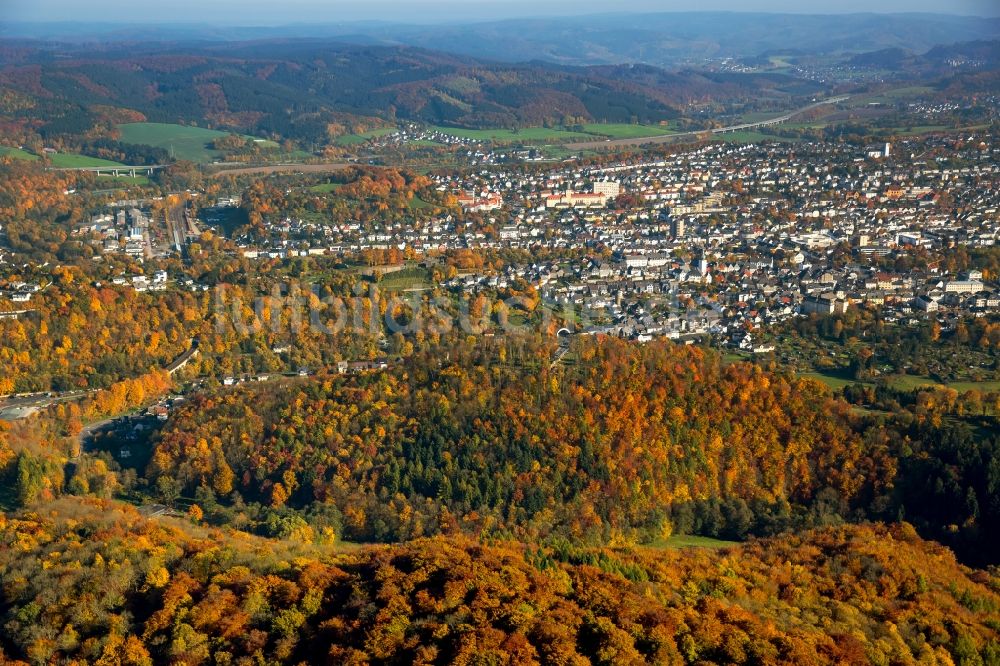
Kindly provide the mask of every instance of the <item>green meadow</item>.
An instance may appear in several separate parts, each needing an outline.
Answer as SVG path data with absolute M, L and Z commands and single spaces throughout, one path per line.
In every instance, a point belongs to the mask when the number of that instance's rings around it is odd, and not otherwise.
M 126 165 L 118 162 L 82 155 L 66 153 L 56 153 L 49 156 L 53 167 L 62 168 L 112 167 Z
M 82 155 L 70 153 L 52 153 L 48 158 L 52 166 L 58 168 L 112 167 L 117 166 L 125 166 L 118 162 Z M 17 148 L 0 146 L 0 157 L 7 156 L 17 159 L 32 161 L 38 160 L 39 156 Z
M 585 133 L 568 131 L 563 129 L 538 127 L 515 130 L 501 129 L 470 129 L 438 126 L 430 128 L 435 131 L 462 139 L 513 143 L 518 142 L 536 142 L 566 140 L 579 140 L 592 139 L 593 135 Z
M 335 144 L 341 146 L 349 146 L 361 144 L 371 139 L 385 136 L 397 131 L 397 128 L 381 128 L 358 134 L 350 134 L 337 137 L 334 141 Z
M 583 131 L 588 134 L 616 139 L 645 138 L 666 135 L 674 133 L 667 125 L 648 125 L 617 123 L 591 123 L 582 126 Z
M 15 159 L 19 159 L 33 161 L 39 159 L 38 156 L 18 148 L 4 146 L 0 146 L 0 157 L 10 157 Z
M 896 375 L 888 378 L 889 385 L 899 390 L 910 391 L 917 389 L 944 385 L 961 393 L 971 390 L 976 390 L 987 392 L 1000 390 L 1000 381 L 984 381 L 980 382 L 966 381 L 947 382 L 943 384 L 929 377 L 913 375 Z M 836 371 L 832 370 L 825 372 L 812 372 L 800 373 L 800 376 L 813 379 L 825 384 L 835 391 L 854 384 L 873 384 L 873 382 L 856 380 Z
M 212 141 L 227 136 L 229 132 L 175 124 L 142 122 L 119 125 L 122 142 L 158 147 L 172 152 L 175 159 L 203 163 L 215 161 L 221 156 L 220 152 L 211 148 Z M 274 141 L 260 140 L 263 146 L 273 148 L 279 147 Z

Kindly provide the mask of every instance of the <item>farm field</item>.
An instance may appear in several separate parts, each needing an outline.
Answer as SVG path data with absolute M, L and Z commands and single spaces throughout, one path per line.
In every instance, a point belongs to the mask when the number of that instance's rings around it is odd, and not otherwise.
M 936 92 L 933 88 L 926 86 L 907 86 L 865 95 L 853 97 L 845 103 L 847 106 L 853 108 L 862 107 L 872 103 L 891 104 L 903 99 L 910 98 L 919 97 Z
M 833 390 L 839 390 L 846 386 L 854 384 L 871 384 L 875 382 L 855 380 L 835 371 L 826 372 L 810 372 L 800 373 L 800 376 L 814 379 L 827 385 Z M 901 375 L 890 378 L 889 384 L 898 390 L 909 391 L 924 387 L 940 386 L 942 383 L 925 376 Z M 943 385 L 961 393 L 971 390 L 978 390 L 987 392 L 1000 390 L 1000 381 L 986 381 L 980 382 L 962 381 L 944 383 Z
M 389 291 L 396 292 L 427 288 L 431 285 L 430 276 L 427 270 L 416 266 L 411 266 L 397 272 L 383 275 L 379 281 L 379 287 L 384 290 Z
M 591 123 L 582 126 L 583 131 L 588 134 L 608 137 L 613 139 L 630 138 L 641 138 L 664 135 L 674 133 L 668 126 L 646 125 L 619 123 Z
M 537 127 L 517 130 L 497 129 L 471 129 L 437 126 L 429 129 L 437 132 L 464 139 L 486 141 L 513 142 L 533 142 L 582 139 L 592 138 L 591 134 L 569 131 L 561 129 Z
M 125 166 L 121 163 L 88 156 L 70 153 L 55 153 L 48 156 L 53 167 L 60 168 L 104 167 Z M 17 148 L 0 146 L 0 157 L 7 156 L 17 159 L 32 161 L 38 160 L 39 156 Z
M 309 190 L 316 193 L 330 193 L 334 192 L 344 186 L 339 183 L 322 183 L 310 187 Z
M 212 162 L 220 157 L 221 153 L 212 149 L 210 145 L 213 140 L 229 135 L 228 132 L 174 124 L 145 122 L 119 125 L 122 142 L 154 146 L 171 151 L 176 159 L 187 160 L 195 162 Z M 277 144 L 271 141 L 262 141 L 263 146 L 277 147 Z
M 337 146 L 350 146 L 364 143 L 370 139 L 385 136 L 396 132 L 397 128 L 381 128 L 358 134 L 350 134 L 337 137 L 334 142 Z
M 434 204 L 429 203 L 423 200 L 418 197 L 414 197 L 408 202 L 408 206 L 411 210 L 416 211 L 418 210 L 434 208 Z
M 122 163 L 88 156 L 68 153 L 55 153 L 50 156 L 50 160 L 53 167 L 62 168 L 112 167 L 117 166 L 124 166 Z
M 0 157 L 10 157 L 16 159 L 20 159 L 32 161 L 39 159 L 38 156 L 18 148 L 4 146 L 0 146 Z

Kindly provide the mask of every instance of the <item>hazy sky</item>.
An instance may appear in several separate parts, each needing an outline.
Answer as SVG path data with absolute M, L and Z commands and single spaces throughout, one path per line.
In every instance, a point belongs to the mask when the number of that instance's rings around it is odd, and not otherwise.
M 218 23 L 234 26 L 281 25 L 300 22 L 319 23 L 364 20 L 396 22 L 432 22 L 503 18 L 526 16 L 641 11 L 715 10 L 814 13 L 875 12 L 931 12 L 1000 17 L 1000 0 L 758 0 L 635 0 L 619 3 L 591 0 L 511 0 L 506 2 L 495 0 L 433 0 L 429 2 L 392 0 L 165 0 L 156 3 L 145 0 L 0 0 L 0 21 L 37 21 Z

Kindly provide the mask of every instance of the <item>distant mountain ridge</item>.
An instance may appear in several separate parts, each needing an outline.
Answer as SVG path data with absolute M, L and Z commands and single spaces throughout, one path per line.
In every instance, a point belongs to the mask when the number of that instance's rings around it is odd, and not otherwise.
M 984 68 L 992 68 L 1000 66 L 1000 40 L 975 40 L 977 41 L 936 46 L 921 54 L 899 47 L 894 47 L 857 55 L 850 59 L 851 64 L 885 69 L 899 72 L 928 73 L 944 73 L 961 64 L 978 66 Z
M 291 138 L 322 136 L 337 113 L 473 127 L 515 127 L 595 121 L 654 123 L 678 117 L 679 109 L 690 103 L 715 99 L 752 98 L 765 89 L 770 96 L 816 95 L 821 86 L 787 76 L 708 74 L 686 71 L 672 73 L 648 66 L 564 67 L 542 62 L 504 64 L 412 47 L 363 46 L 308 40 L 280 40 L 263 42 L 220 43 L 189 47 L 166 44 L 119 44 L 100 48 L 0 43 L 0 92 L 21 98 L 11 113 L 47 123 L 48 133 L 87 131 L 95 109 L 118 108 L 139 112 L 148 119 L 161 122 L 200 123 Z
M 622 13 L 554 18 L 533 18 L 441 25 L 400 25 L 381 23 L 355 23 L 302 25 L 268 28 L 199 25 L 135 26 L 100 24 L 94 26 L 11 24 L 0 27 L 0 36 L 46 38 L 80 41 L 238 41 L 285 38 L 316 38 L 367 45 L 415 46 L 475 57 L 510 62 L 538 60 L 571 65 L 617 64 L 636 62 L 670 67 L 707 58 L 748 57 L 775 50 L 793 50 L 811 54 L 858 53 L 897 47 L 920 53 L 940 44 L 1000 38 L 1000 19 L 934 14 L 860 14 L 826 15 L 719 12 L 678 12 L 643 14 Z
M 205 126 L 321 145 L 332 125 L 352 126 L 377 119 L 376 126 L 401 120 L 475 128 L 555 126 L 594 122 L 659 123 L 677 118 L 694 105 L 767 101 L 768 108 L 790 108 L 833 91 L 835 84 L 812 81 L 809 69 L 845 65 L 889 71 L 886 80 L 931 83 L 939 89 L 985 91 L 995 87 L 992 71 L 1000 67 L 1000 20 L 936 15 L 885 15 L 806 16 L 773 14 L 689 13 L 543 19 L 429 27 L 352 24 L 278 29 L 139 27 L 131 31 L 102 25 L 107 41 L 89 41 L 84 28 L 69 42 L 14 38 L 0 39 L 0 121 L 31 126 L 44 137 L 87 134 L 98 124 L 131 122 L 120 117 Z M 206 35 L 255 36 L 253 41 L 197 41 Z M 804 60 L 781 67 L 783 54 Z M 350 33 L 333 39 L 324 33 Z

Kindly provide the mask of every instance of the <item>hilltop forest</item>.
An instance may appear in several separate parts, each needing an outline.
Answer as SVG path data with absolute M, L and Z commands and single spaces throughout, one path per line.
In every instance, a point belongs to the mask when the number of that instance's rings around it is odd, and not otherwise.
M 0 646 L 15 663 L 189 664 L 314 663 L 343 664 L 435 663 L 558 664 L 726 663 L 813 664 L 912 663 L 945 664 L 995 664 L 1000 657 L 1000 579 L 960 566 L 948 549 L 920 540 L 908 526 L 826 528 L 723 550 L 585 549 L 559 541 L 532 548 L 509 542 L 482 544 L 463 537 L 418 539 L 407 544 L 354 551 L 267 541 L 165 519 L 149 520 L 130 507 L 99 500 L 61 500 L 44 511 L 0 518 L 0 565 L 4 627 Z
M 0 433 L 0 459 L 15 508 L 0 520 L 0 607 L 4 653 L 27 663 L 430 663 L 953 663 L 992 664 L 1000 657 L 1000 584 L 994 570 L 969 570 L 946 548 L 919 538 L 939 538 L 970 564 L 996 563 L 998 441 L 961 417 L 968 397 L 927 390 L 893 416 L 860 414 L 817 383 L 748 364 L 724 364 L 715 353 L 696 347 L 590 338 L 574 342 L 572 365 L 550 370 L 551 344 L 544 339 L 442 339 L 416 340 L 402 362 L 379 374 L 327 375 L 210 391 L 181 405 L 151 441 L 151 459 L 143 468 L 123 468 L 104 453 L 73 450 L 72 410 L 61 408 Z M 121 411 L 169 388 L 152 377 L 139 385 L 115 385 L 85 402 L 86 418 Z M 721 551 L 660 549 L 679 532 L 746 542 Z M 148 518 L 122 501 L 176 507 L 172 518 Z M 979 401 L 979 419 L 997 413 L 995 396 Z

